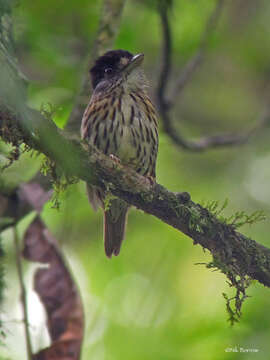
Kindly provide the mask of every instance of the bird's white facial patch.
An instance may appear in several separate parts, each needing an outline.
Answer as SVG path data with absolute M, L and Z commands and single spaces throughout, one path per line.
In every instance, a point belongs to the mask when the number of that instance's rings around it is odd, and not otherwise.
M 129 59 L 126 57 L 122 57 L 121 56 L 120 63 L 123 67 L 127 65 L 129 63 Z

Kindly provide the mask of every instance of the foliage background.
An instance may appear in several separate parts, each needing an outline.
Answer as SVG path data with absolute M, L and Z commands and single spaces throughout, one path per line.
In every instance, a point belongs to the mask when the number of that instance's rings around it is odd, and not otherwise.
M 232 295 L 223 275 L 194 264 L 209 261 L 210 257 L 183 235 L 154 218 L 133 209 L 130 213 L 126 238 L 120 256 L 111 260 L 105 258 L 102 241 L 102 213 L 93 213 L 88 204 L 83 183 L 71 186 L 62 194 L 60 211 L 53 209 L 49 203 L 41 216 L 61 244 L 81 290 L 86 314 L 86 329 L 82 359 L 202 359 L 265 359 L 270 350 L 268 338 L 270 316 L 267 310 L 269 290 L 254 282 L 248 292 L 251 297 L 244 303 L 242 321 L 231 328 L 228 323 L 222 291 Z M 232 0 L 227 2 L 215 34 L 211 36 L 205 60 L 179 99 L 174 113 L 176 128 L 191 137 L 227 131 L 240 131 L 251 127 L 262 112 L 269 98 L 270 52 L 270 3 L 265 0 Z M 101 1 L 72 0 L 46 1 L 25 0 L 15 9 L 14 19 L 17 54 L 23 71 L 30 80 L 29 103 L 38 109 L 52 105 L 55 110 L 54 120 L 60 127 L 64 126 L 71 110 L 85 72 L 86 58 L 90 51 L 97 30 Z M 189 191 L 194 201 L 230 199 L 226 214 L 244 209 L 248 212 L 263 208 L 268 221 L 240 230 L 269 247 L 270 160 L 269 129 L 260 132 L 245 146 L 194 153 L 185 152 L 171 143 L 161 128 L 157 175 L 158 182 L 175 191 Z M 124 10 L 120 32 L 115 47 L 145 53 L 145 70 L 153 86 L 155 86 L 160 63 L 161 30 L 158 15 L 149 2 L 129 0 Z M 176 0 L 171 15 L 174 40 L 173 44 L 175 75 L 197 49 L 206 21 L 215 4 L 214 0 Z M 3 236 L 6 253 L 6 301 L 3 321 L 7 331 L 6 345 L 0 351 L 2 358 L 24 359 L 23 331 L 17 321 L 22 317 L 19 313 L 18 290 L 10 232 L 6 231 Z M 41 159 L 24 154 L 19 163 L 6 170 L 5 175 L 14 185 L 28 179 L 40 165 Z M 47 336 L 37 299 L 33 292 L 29 292 L 31 330 L 37 348 L 46 344 Z M 259 349 L 257 354 L 226 352 L 227 348 Z M 33 268 L 26 265 L 25 270 L 26 279 L 30 285 Z M 21 222 L 19 229 L 22 235 L 31 215 Z

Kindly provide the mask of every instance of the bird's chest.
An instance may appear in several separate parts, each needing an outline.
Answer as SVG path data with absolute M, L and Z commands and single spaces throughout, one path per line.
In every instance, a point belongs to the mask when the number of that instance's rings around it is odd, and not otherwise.
M 156 151 L 157 145 L 157 132 L 150 114 L 149 105 L 143 101 L 140 97 L 135 94 L 123 94 L 116 96 L 112 93 L 109 98 L 105 98 L 97 103 L 92 105 L 85 115 L 85 121 L 82 125 L 82 130 L 83 138 L 88 138 L 89 142 L 108 155 L 112 154 L 118 157 L 123 164 L 130 165 L 136 169 L 140 169 L 140 172 L 146 173 L 148 169 L 152 154 Z

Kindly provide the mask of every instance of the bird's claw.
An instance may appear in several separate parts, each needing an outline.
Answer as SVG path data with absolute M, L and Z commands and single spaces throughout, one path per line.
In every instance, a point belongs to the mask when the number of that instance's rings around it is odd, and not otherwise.
M 121 162 L 121 161 L 118 157 L 113 154 L 110 154 L 109 156 L 115 163 L 120 164 Z

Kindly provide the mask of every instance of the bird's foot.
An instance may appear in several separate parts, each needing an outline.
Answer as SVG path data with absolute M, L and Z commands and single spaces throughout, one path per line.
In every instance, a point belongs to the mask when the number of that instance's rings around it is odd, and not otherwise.
M 115 163 L 120 164 L 121 162 L 121 161 L 118 157 L 113 154 L 110 154 L 109 156 Z

